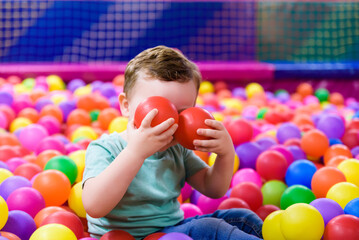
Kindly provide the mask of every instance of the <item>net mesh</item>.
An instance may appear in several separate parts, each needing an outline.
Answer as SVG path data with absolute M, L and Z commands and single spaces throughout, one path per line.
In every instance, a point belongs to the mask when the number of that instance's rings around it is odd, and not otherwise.
M 143 1 L 94 1 L 38 0 L 26 1 L 0 0 L 0 62 L 95 62 L 128 61 L 142 50 L 159 45 L 164 45 L 180 49 L 186 56 L 195 61 L 254 61 L 332 62 L 359 61 L 359 1 L 342 2 L 256 1 Z

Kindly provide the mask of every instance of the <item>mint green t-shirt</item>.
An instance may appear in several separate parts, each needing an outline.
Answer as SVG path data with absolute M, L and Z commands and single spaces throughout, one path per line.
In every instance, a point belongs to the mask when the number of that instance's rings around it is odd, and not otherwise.
M 208 165 L 204 162 L 191 151 L 178 144 L 162 152 L 158 152 L 145 160 L 142 166 L 127 190 L 124 196 L 114 209 L 107 216 L 100 218 L 93 218 L 87 215 L 89 233 L 95 235 L 100 236 L 111 230 L 119 229 L 126 231 L 138 239 L 140 239 L 167 226 L 175 225 L 183 219 L 183 213 L 177 200 L 186 179 Z M 96 176 L 102 172 L 118 155 L 126 146 L 126 141 L 117 133 L 113 133 L 109 135 L 105 134 L 101 138 L 90 143 L 86 152 L 86 159 L 85 168 L 83 176 L 83 183 L 88 179 Z M 120 182 L 114 182 L 112 186 L 108 191 L 120 184 Z

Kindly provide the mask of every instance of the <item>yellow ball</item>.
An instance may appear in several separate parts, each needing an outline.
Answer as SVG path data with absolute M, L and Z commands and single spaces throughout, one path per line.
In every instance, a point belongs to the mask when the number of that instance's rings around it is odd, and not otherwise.
M 196 106 L 203 106 L 204 105 L 204 101 L 202 97 L 200 96 L 198 96 L 196 100 Z
M 47 240 L 51 239 L 62 240 L 77 240 L 76 235 L 69 228 L 64 225 L 60 224 L 52 223 L 51 224 L 47 224 L 38 228 L 31 236 L 29 240 Z
M 279 210 L 271 213 L 266 217 L 263 223 L 262 232 L 263 238 L 266 240 L 285 240 L 285 239 L 281 231 L 280 225 L 281 219 L 282 213 L 283 215 L 284 210 Z
M 221 100 L 221 102 L 226 108 L 230 109 L 234 109 L 240 112 L 242 111 L 243 107 L 243 105 L 241 101 L 237 99 L 226 98 L 226 99 Z
M 76 97 L 78 97 L 90 94 L 92 93 L 92 86 L 90 85 L 85 85 L 87 86 L 80 87 L 75 90 L 73 95 Z
M 77 182 L 72 188 L 69 195 L 68 202 L 69 207 L 80 217 L 84 218 L 86 217 L 86 213 L 82 202 L 82 187 L 81 182 Z
M 345 176 L 347 181 L 348 182 L 352 183 L 359 187 L 359 161 L 355 159 L 347 159 L 340 163 L 337 167 Z
M 62 102 L 66 101 L 67 99 L 67 97 L 61 94 L 56 94 L 51 97 L 51 101 L 56 105 L 58 105 Z
M 208 81 L 204 81 L 202 82 L 201 82 L 199 90 L 199 94 L 212 93 L 214 92 L 214 87 L 212 83 Z
M 264 93 L 264 89 L 263 88 L 260 84 L 256 83 L 252 83 L 248 84 L 245 88 L 245 91 L 248 98 L 250 98 L 257 94 Z
M 223 121 L 225 117 L 222 113 L 218 112 L 213 112 L 212 114 L 215 120 L 223 122 L 221 121 Z
M 78 173 L 77 177 L 75 181 L 76 182 L 80 182 L 82 181 L 82 177 L 85 166 L 85 160 L 86 150 L 77 150 L 79 151 L 75 151 L 71 153 L 70 152 L 69 158 L 73 160 L 75 163 L 77 167 Z
M 31 91 L 31 89 L 30 89 L 25 86 L 21 84 L 16 84 L 14 87 L 14 92 L 17 94 L 30 93 Z
M 9 212 L 8 207 L 6 201 L 3 199 L 4 198 L 0 196 L 0 229 L 2 229 L 5 225 L 8 219 L 8 214 Z
M 215 162 L 217 155 L 216 153 L 211 153 L 208 159 L 208 164 L 209 166 L 213 166 Z M 238 170 L 240 161 L 238 157 L 236 153 L 235 156 L 234 161 L 233 174 Z
M 13 173 L 6 169 L 2 168 L 0 168 L 0 184 L 6 179 L 14 175 L 13 174 Z
M 119 133 L 127 129 L 128 119 L 129 118 L 123 117 L 115 117 L 117 118 L 113 119 L 109 125 L 108 129 L 109 133 L 111 133 L 115 132 Z
M 81 126 L 78 128 L 72 133 L 71 140 L 73 143 L 76 139 L 83 138 L 94 140 L 97 139 L 98 135 L 97 134 L 91 127 L 87 126 Z
M 66 89 L 66 86 L 62 79 L 59 76 L 55 75 L 49 75 L 48 77 L 47 75 L 46 81 L 49 86 L 49 90 L 52 91 L 58 90 L 62 90 Z
M 319 211 L 314 207 L 308 204 L 302 203 L 298 203 L 292 205 L 285 210 L 282 215 L 280 223 L 281 231 L 285 239 L 290 240 L 320 240 L 324 232 L 324 227 L 325 227 L 323 218 Z
M 328 191 L 326 197 L 335 201 L 344 209 L 348 202 L 354 199 L 359 197 L 359 187 L 352 183 L 346 182 L 341 182 L 332 186 Z
M 21 117 L 19 117 L 15 119 L 11 122 L 9 130 L 11 131 L 9 132 L 14 132 L 19 129 L 27 126 L 33 123 L 32 122 L 32 121 L 27 118 Z

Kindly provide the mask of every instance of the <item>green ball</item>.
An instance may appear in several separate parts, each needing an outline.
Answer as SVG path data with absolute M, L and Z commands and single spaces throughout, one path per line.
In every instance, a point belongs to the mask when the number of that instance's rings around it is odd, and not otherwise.
M 91 122 L 97 121 L 100 111 L 98 110 L 94 110 L 90 112 L 91 121 L 93 121 Z
M 33 78 L 27 78 L 22 81 L 22 85 L 26 87 L 28 89 L 32 89 L 35 85 L 35 79 Z
M 264 117 L 268 110 L 268 108 L 262 108 L 258 111 L 257 115 L 257 119 L 264 119 Z
M 321 103 L 322 102 L 329 100 L 328 99 L 330 94 L 328 90 L 324 88 L 319 88 L 315 91 L 315 95 Z
M 312 191 L 308 188 L 302 185 L 292 185 L 285 190 L 282 195 L 280 203 L 280 208 L 284 210 L 288 208 L 290 206 L 297 203 L 306 203 L 308 204 L 315 200 L 316 198 Z
M 278 89 L 280 90 L 275 91 L 274 95 L 276 96 L 281 93 L 287 93 L 289 92 L 284 89 Z
M 280 207 L 280 202 L 283 192 L 287 189 L 287 185 L 283 182 L 278 180 L 272 180 L 268 181 L 263 185 L 261 189 L 263 196 L 263 205 L 274 205 Z
M 75 163 L 72 159 L 66 156 L 62 155 L 58 156 L 56 156 L 50 159 L 46 164 L 44 168 L 44 170 L 48 170 L 50 169 L 57 170 L 62 172 L 67 176 L 70 181 L 71 185 L 74 183 L 77 177 L 78 171 L 77 165 Z

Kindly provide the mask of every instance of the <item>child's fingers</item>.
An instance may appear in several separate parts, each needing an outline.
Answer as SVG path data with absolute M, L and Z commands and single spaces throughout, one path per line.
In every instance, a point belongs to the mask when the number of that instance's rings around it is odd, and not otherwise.
M 224 129 L 224 127 L 222 123 L 216 120 L 210 119 L 206 119 L 205 122 L 206 125 L 210 127 L 215 129 L 220 130 Z
M 161 133 L 165 131 L 171 127 L 173 125 L 174 125 L 175 120 L 173 118 L 169 118 L 158 125 L 154 127 L 156 131 L 156 132 Z
M 195 150 L 207 152 L 215 152 L 217 147 L 218 147 L 218 141 L 214 140 L 197 140 L 199 139 L 196 140 L 195 139 L 193 143 L 195 147 Z
M 197 129 L 197 133 L 198 135 L 212 138 L 219 138 L 221 133 L 220 131 L 213 129 L 209 129 L 199 128 L 201 129 Z
M 156 115 L 157 115 L 158 111 L 157 109 L 152 109 L 143 119 L 141 125 L 141 127 L 145 127 L 146 128 L 150 127 L 152 122 Z

